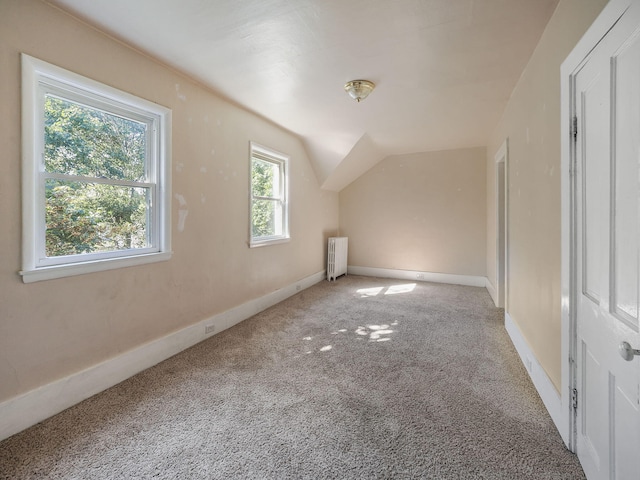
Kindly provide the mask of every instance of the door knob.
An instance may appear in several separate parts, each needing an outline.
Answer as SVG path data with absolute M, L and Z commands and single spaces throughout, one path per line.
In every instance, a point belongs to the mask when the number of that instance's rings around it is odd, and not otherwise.
M 634 356 L 640 355 L 640 350 L 636 349 L 633 349 L 629 343 L 624 341 L 619 344 L 619 352 L 621 356 L 624 360 L 629 361 L 633 360 Z

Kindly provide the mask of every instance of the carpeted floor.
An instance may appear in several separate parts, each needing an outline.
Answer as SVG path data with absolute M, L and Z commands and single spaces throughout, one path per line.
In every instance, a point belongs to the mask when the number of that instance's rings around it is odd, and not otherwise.
M 126 479 L 131 478 L 196 479 L 585 479 L 576 457 L 566 450 L 503 328 L 503 311 L 494 307 L 486 289 L 350 276 L 331 283 L 325 281 L 246 321 L 66 411 L 0 443 L 0 478 Z

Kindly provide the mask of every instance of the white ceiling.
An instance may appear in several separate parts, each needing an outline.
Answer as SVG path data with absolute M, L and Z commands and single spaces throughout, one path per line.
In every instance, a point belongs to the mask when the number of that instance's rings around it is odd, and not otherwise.
M 49 0 L 60 7 L 191 76 L 231 100 L 301 136 L 322 187 L 339 191 L 387 155 L 485 145 L 492 128 L 496 125 L 512 91 L 559 0 Z M 358 104 L 342 90 L 347 81 L 361 78 L 373 81 L 378 86 L 367 99 Z

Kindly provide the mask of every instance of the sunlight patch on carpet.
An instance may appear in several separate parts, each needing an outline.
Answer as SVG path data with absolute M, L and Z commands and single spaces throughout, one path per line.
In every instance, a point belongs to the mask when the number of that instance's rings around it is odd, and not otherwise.
M 390 286 L 385 293 L 385 295 L 391 295 L 403 293 L 409 293 L 413 291 L 416 287 L 416 283 L 412 283 L 410 284 L 398 285 Z
M 378 287 L 362 288 L 355 291 L 361 297 L 359 298 L 373 297 L 377 296 L 383 293 L 385 295 L 393 295 L 405 293 L 410 293 L 416 288 L 417 284 L 415 283 L 408 283 L 410 284 L 394 285 L 386 287 L 384 286 Z

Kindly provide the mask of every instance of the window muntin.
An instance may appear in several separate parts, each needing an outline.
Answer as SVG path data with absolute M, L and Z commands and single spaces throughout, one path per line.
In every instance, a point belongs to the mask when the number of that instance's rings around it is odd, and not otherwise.
M 169 173 L 171 112 L 165 108 L 64 70 L 23 54 L 23 272 L 23 280 L 27 282 L 168 259 L 170 255 Z
M 282 154 L 251 142 L 251 203 L 250 226 L 250 246 L 258 246 L 289 240 L 288 219 L 288 204 L 287 200 L 288 188 L 288 157 Z

